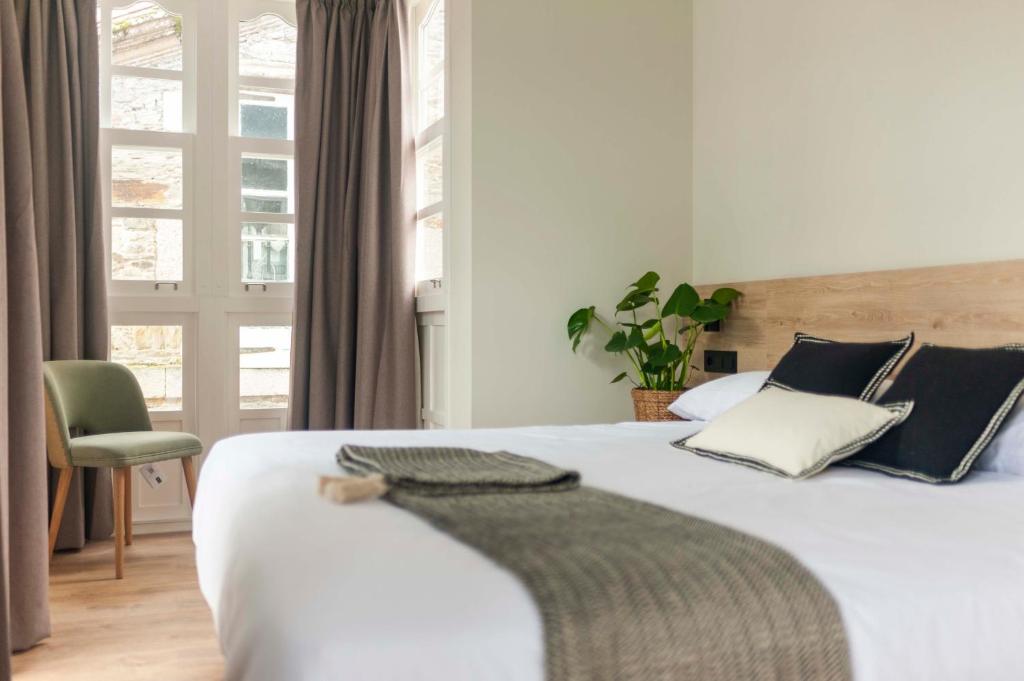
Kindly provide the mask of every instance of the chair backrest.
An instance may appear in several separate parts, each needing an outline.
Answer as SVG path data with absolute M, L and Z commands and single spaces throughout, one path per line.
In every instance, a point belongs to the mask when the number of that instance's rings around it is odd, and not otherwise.
M 78 429 L 87 435 L 124 432 L 149 431 L 152 427 L 142 391 L 135 377 L 127 367 L 116 363 L 92 360 L 61 360 L 45 362 L 43 372 L 46 391 L 47 451 L 51 465 L 61 468 L 72 465 L 69 452 L 72 429 Z

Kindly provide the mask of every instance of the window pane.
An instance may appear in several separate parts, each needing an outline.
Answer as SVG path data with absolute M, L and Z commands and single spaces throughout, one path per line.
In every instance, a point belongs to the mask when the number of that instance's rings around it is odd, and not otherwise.
M 293 282 L 292 244 L 294 237 L 293 225 L 281 223 L 259 223 L 245 222 L 241 227 L 242 269 L 242 282 Z
M 174 80 L 120 76 L 114 75 L 111 80 L 111 127 L 125 129 L 180 132 L 182 128 L 182 82 Z
M 443 215 L 439 213 L 418 222 L 417 227 L 416 262 L 416 281 L 422 281 L 433 279 L 441 279 L 443 275 Z
M 166 11 L 154 2 L 139 2 L 125 7 L 113 8 L 111 12 L 112 50 L 112 64 L 117 65 L 175 70 L 182 70 L 182 18 Z
M 183 236 L 182 221 L 173 219 L 116 218 L 112 219 L 111 233 L 112 273 L 114 280 L 165 281 L 183 281 Z
M 242 326 L 239 330 L 239 366 L 240 408 L 247 409 L 288 408 L 291 326 Z
M 239 75 L 245 76 L 268 77 L 290 79 L 295 78 L 296 44 L 297 29 L 276 15 L 266 14 L 251 20 L 239 22 L 239 36 L 238 55 Z
M 419 110 L 420 130 L 424 130 L 444 116 L 444 76 L 443 72 L 426 81 L 421 81 L 421 87 L 419 95 Z
M 421 209 L 443 200 L 443 139 L 440 138 L 417 150 L 417 208 Z
M 239 134 L 244 137 L 275 139 L 293 139 L 293 122 L 294 96 L 290 93 L 246 87 L 239 90 Z
M 438 0 L 425 19 L 420 28 L 420 38 L 419 69 L 421 76 L 428 76 L 443 68 L 445 54 L 444 49 L 445 13 L 444 0 Z
M 111 360 L 125 365 L 130 368 L 140 383 L 148 408 L 153 411 L 173 411 L 182 409 L 182 370 L 183 360 L 182 327 L 173 325 L 163 326 L 111 326 Z
M 116 147 L 112 148 L 111 168 L 112 172 L 112 202 L 114 207 L 135 207 L 179 209 L 183 207 L 182 153 L 181 149 L 154 149 L 134 147 Z
M 241 205 L 242 210 L 250 212 L 276 213 L 280 214 L 293 212 L 292 190 L 293 180 L 292 160 L 285 159 L 250 156 L 243 156 L 241 160 L 241 184 L 242 188 Z

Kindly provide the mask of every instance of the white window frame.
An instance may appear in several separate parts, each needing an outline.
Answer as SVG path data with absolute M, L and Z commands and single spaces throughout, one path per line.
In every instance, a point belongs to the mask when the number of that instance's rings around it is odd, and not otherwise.
M 229 316 L 229 336 L 233 341 L 232 359 L 227 364 L 227 373 L 225 377 L 225 385 L 229 386 L 229 397 L 232 401 L 229 411 L 230 415 L 232 432 L 239 433 L 263 432 L 264 428 L 258 424 L 265 424 L 271 426 L 265 430 L 286 430 L 287 409 L 281 408 L 255 409 L 245 409 L 241 408 L 240 365 L 240 329 L 244 326 L 292 326 L 291 314 L 271 313 L 234 313 Z M 288 397 L 290 403 L 291 397 L 290 391 Z
M 230 294 L 234 297 L 292 298 L 294 290 L 296 246 L 295 239 L 295 205 L 290 206 L 291 213 L 259 213 L 243 211 L 241 207 L 241 164 L 243 156 L 260 156 L 294 161 L 294 141 L 241 137 L 239 127 L 239 89 L 245 86 L 295 92 L 295 80 L 291 79 L 245 76 L 239 75 L 238 51 L 239 35 L 239 22 L 251 20 L 269 14 L 279 17 L 294 27 L 297 23 L 294 3 L 286 3 L 275 0 L 232 0 L 229 18 L 229 149 L 229 209 L 227 213 L 233 221 L 227 235 L 231 241 L 225 253 L 233 253 L 229 262 L 230 282 Z M 246 283 L 242 281 L 241 244 L 241 226 L 242 222 L 254 222 L 292 225 L 292 240 L 289 253 L 293 282 Z M 289 180 L 290 195 L 295 198 L 294 162 Z M 294 130 L 293 121 L 289 120 L 290 129 Z
M 112 44 L 109 30 L 103 31 L 99 38 L 100 90 L 100 153 L 103 205 L 103 222 L 107 247 L 112 248 L 112 219 L 122 217 L 131 217 L 182 220 L 182 281 L 157 280 L 153 281 L 121 280 L 114 279 L 112 269 L 112 253 L 108 250 L 106 263 L 108 290 L 111 296 L 187 297 L 193 294 L 195 283 L 193 250 L 194 234 L 193 145 L 196 128 L 196 76 L 197 16 L 194 0 L 149 0 L 165 10 L 182 18 L 182 71 L 177 71 L 117 65 L 112 64 Z M 176 149 L 182 151 L 182 209 L 116 207 L 112 206 L 112 151 L 114 147 L 130 147 L 156 149 Z M 111 83 L 114 76 L 149 77 L 182 82 L 182 132 L 173 132 L 111 129 Z M 131 6 L 140 0 L 98 0 L 103 27 L 111 27 L 111 9 Z
M 421 98 L 420 65 L 422 28 L 436 9 L 439 0 L 420 0 L 410 11 L 410 34 L 413 38 L 411 53 L 411 67 L 414 90 L 415 149 L 418 157 L 419 151 L 439 139 L 442 145 L 442 163 L 443 187 L 441 200 L 418 209 L 415 214 L 417 223 L 439 213 L 443 215 L 444 225 L 442 232 L 443 249 L 441 278 L 418 281 L 416 285 L 417 310 L 421 312 L 434 311 L 445 308 L 445 293 L 448 276 L 447 235 L 450 213 L 449 208 L 451 191 L 449 142 L 451 138 L 449 131 L 449 22 L 447 14 L 445 20 L 445 40 L 444 60 L 431 77 L 443 74 L 444 82 L 444 115 L 425 129 L 419 130 L 419 109 Z

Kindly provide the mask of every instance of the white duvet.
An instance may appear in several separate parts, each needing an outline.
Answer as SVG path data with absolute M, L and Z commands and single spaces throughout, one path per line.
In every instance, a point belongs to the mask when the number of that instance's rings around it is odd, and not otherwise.
M 932 486 L 857 469 L 833 468 L 807 481 L 793 481 L 675 450 L 668 442 L 698 430 L 698 424 L 674 423 L 455 431 L 282 433 L 236 437 L 216 444 L 203 468 L 193 520 L 201 589 L 213 612 L 230 681 L 542 681 L 544 652 L 540 619 L 528 593 L 511 574 L 412 515 L 379 501 L 345 506 L 332 505 L 316 496 L 318 474 L 339 474 L 334 456 L 341 443 L 463 446 L 487 450 L 504 449 L 582 471 L 584 483 L 706 518 L 762 538 L 789 551 L 813 572 L 837 600 L 847 630 L 856 681 L 1018 681 L 1024 678 L 1024 477 L 975 472 L 958 485 Z

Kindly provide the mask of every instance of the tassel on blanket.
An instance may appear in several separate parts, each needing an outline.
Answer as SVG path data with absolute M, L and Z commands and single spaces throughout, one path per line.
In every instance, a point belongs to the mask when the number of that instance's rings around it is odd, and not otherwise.
M 389 487 L 383 476 L 378 474 L 361 477 L 354 477 L 320 476 L 319 483 L 319 494 L 330 501 L 340 504 L 348 504 L 377 498 L 387 493 Z

